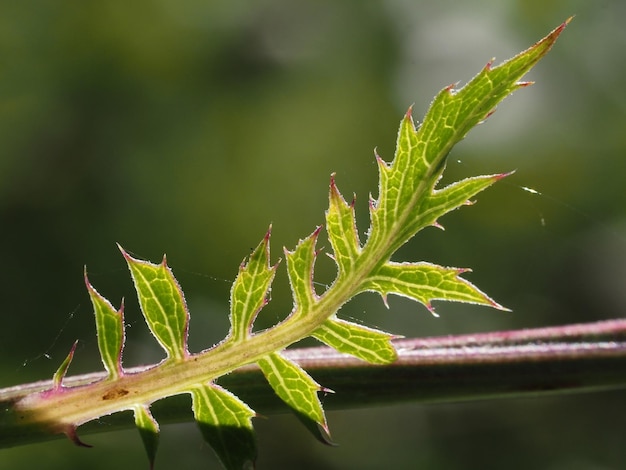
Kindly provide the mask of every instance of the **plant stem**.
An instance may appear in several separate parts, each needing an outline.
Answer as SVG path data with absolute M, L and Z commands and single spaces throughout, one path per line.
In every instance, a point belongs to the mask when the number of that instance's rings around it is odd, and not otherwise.
M 341 409 L 411 401 L 424 403 L 461 401 L 500 397 L 603 390 L 626 387 L 626 320 L 610 320 L 601 322 L 535 329 L 393 341 L 400 356 L 393 365 L 374 366 L 326 347 L 295 349 L 285 352 L 285 356 L 301 365 L 320 383 L 336 392 L 324 397 L 324 408 Z M 36 427 L 21 425 L 16 418 L 12 404 L 26 396 L 52 387 L 52 380 L 0 389 L 0 448 L 44 440 L 58 436 Z M 219 383 L 237 395 L 261 414 L 285 412 L 287 408 L 274 394 L 256 366 L 249 365 L 221 378 Z M 153 407 L 154 416 L 162 423 L 192 420 L 187 395 L 158 401 Z M 134 426 L 130 413 L 118 413 L 81 426 L 81 433 L 98 432 Z M 107 377 L 105 372 L 64 378 L 64 387 L 70 387 L 92 383 Z M 142 367 L 126 370 L 133 373 L 147 369 Z

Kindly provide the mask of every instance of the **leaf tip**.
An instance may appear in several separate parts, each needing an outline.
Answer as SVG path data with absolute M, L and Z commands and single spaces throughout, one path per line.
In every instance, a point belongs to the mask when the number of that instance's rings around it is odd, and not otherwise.
M 428 303 L 424 304 L 427 309 L 433 317 L 438 318 L 441 316 L 436 312 L 434 307 L 433 306 L 429 301 Z
M 490 298 L 488 300 L 489 306 L 498 310 L 506 312 L 512 312 L 512 309 L 506 307 L 502 305 Z
M 404 121 L 409 125 L 411 130 L 416 133 L 416 128 L 415 123 L 413 119 L 413 105 L 411 105 L 407 110 L 404 117 Z
M 76 349 L 78 344 L 79 340 L 76 340 L 73 344 L 67 356 L 55 373 L 53 377 L 53 390 L 58 391 L 63 387 L 62 382 L 71 363 Z
M 493 177 L 495 181 L 499 181 L 509 176 L 513 175 L 516 171 L 517 170 L 513 170 L 508 172 L 495 175 Z
M 374 152 L 376 163 L 377 163 L 379 168 L 379 172 L 382 174 L 389 171 L 391 167 L 391 165 L 382 158 L 378 152 L 376 148 Z
M 338 188 L 336 182 L 336 173 L 333 172 L 330 177 L 329 192 L 329 198 L 331 202 L 339 203 L 343 203 L 343 205 L 347 205 L 347 204 L 341 193 Z M 350 207 L 354 207 L 355 197 L 354 196 Z
M 574 19 L 575 15 L 572 15 L 569 17 L 561 24 L 560 29 L 561 30 L 562 30 Z
M 121 253 L 125 258 L 128 258 L 129 256 L 128 254 L 120 244 L 116 242 L 116 245 Z
M 538 42 L 535 46 L 536 47 L 544 43 L 547 43 L 546 53 L 550 49 L 562 32 L 572 20 L 575 16 L 573 15 L 568 18 L 556 28 L 552 31 L 545 37 Z
M 272 231 L 272 224 L 270 223 L 267 230 L 263 240 L 264 242 L 264 243 L 268 244 L 270 240 Z
M 324 227 L 323 224 L 321 224 L 317 226 L 311 236 L 313 239 L 317 239 L 319 236 Z
M 415 105 L 411 104 L 408 108 L 405 114 L 405 119 L 407 119 L 412 120 L 413 106 Z
M 138 259 L 137 259 L 132 256 L 118 243 L 116 243 L 117 246 L 123 257 L 129 266 L 138 261 Z
M 83 275 L 84 281 L 88 292 L 92 292 L 95 290 L 93 286 L 90 282 L 88 276 L 87 270 L 87 266 L 86 265 L 84 266 Z

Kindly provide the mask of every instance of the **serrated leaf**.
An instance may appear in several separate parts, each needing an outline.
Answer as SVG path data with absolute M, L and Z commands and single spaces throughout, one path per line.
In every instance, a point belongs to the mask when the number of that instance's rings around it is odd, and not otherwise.
M 253 323 L 261 309 L 267 304 L 270 287 L 273 281 L 277 266 L 270 266 L 269 261 L 270 250 L 269 246 L 271 227 L 264 238 L 252 253 L 247 262 L 241 264 L 238 275 L 231 289 L 230 314 L 231 327 L 230 337 L 234 342 L 242 341 L 250 335 Z
M 422 224 L 415 222 L 415 218 L 430 210 L 432 204 L 428 200 L 445 167 L 446 159 L 453 146 L 466 136 L 469 130 L 486 118 L 500 101 L 517 89 L 527 84 L 517 81 L 546 54 L 564 27 L 566 22 L 535 45 L 513 58 L 495 67 L 489 62 L 478 75 L 458 91 L 451 86 L 444 88 L 434 99 L 421 125 L 416 130 L 411 117 L 411 109 L 406 115 L 399 130 L 394 161 L 389 165 L 379 158 L 379 198 L 371 204 L 371 218 L 370 237 L 365 247 L 368 251 L 383 253 L 389 258 L 402 245 L 428 222 L 425 218 Z M 445 213 L 459 206 L 451 204 L 440 208 Z
M 428 169 L 423 162 L 423 157 L 421 130 L 416 130 L 409 111 L 402 121 L 399 130 L 395 158 L 391 166 L 378 157 L 380 176 L 380 194 L 378 200 L 370 205 L 371 225 L 367 248 L 382 244 L 389 256 L 403 245 L 419 231 L 428 226 L 439 226 L 438 220 L 441 216 L 470 202 L 471 198 L 506 175 L 491 175 L 468 178 L 441 189 L 434 189 L 443 169 L 432 170 L 433 174 L 428 174 Z M 421 172 L 414 169 L 424 167 Z M 444 155 L 441 164 L 445 163 Z
M 158 447 L 160 432 L 158 423 L 151 414 L 149 406 L 145 405 L 138 405 L 133 408 L 136 426 L 139 432 L 150 463 L 150 469 L 154 468 L 154 464 Z
M 203 434 L 228 469 L 252 468 L 256 455 L 251 419 L 255 413 L 236 397 L 213 382 L 234 369 L 257 362 L 276 394 L 287 403 L 310 429 L 329 431 L 317 392 L 324 390 L 303 370 L 277 353 L 295 342 L 312 335 L 335 348 L 374 363 L 388 363 L 395 358 L 390 335 L 337 319 L 336 312 L 353 297 L 366 289 L 377 292 L 384 298 L 391 293 L 412 298 L 432 310 L 432 300 L 449 300 L 482 304 L 503 308 L 460 276 L 466 270 L 423 263 L 390 263 L 393 253 L 423 227 L 439 225 L 438 218 L 463 204 L 504 175 L 475 177 L 436 190 L 449 150 L 474 126 L 490 114 L 497 103 L 523 84 L 516 81 L 547 52 L 565 26 L 566 22 L 530 49 L 497 67 L 487 66 L 460 91 L 447 87 L 437 95 L 419 128 L 414 127 L 410 109 L 400 125 L 394 159 L 389 165 L 377 156 L 380 174 L 378 199 L 370 201 L 370 224 L 367 241 L 362 247 L 356 227 L 354 204 L 348 204 L 338 191 L 332 175 L 326 223 L 339 274 L 334 283 L 319 297 L 312 285 L 319 228 L 299 244 L 293 252 L 286 250 L 288 274 L 295 306 L 289 316 L 273 327 L 251 335 L 253 322 L 267 301 L 275 270 L 269 263 L 269 232 L 240 270 L 231 291 L 231 330 L 226 341 L 193 356 L 187 350 L 188 313 L 183 294 L 165 260 L 158 265 L 134 259 L 123 251 L 133 279 L 142 311 L 150 330 L 167 353 L 168 360 L 133 374 L 124 375 L 120 358 L 124 339 L 122 311 L 118 312 L 86 282 L 96 315 L 102 359 L 111 380 L 101 380 L 74 387 L 63 387 L 63 381 L 76 347 L 76 343 L 55 374 L 51 389 L 31 394 L 15 403 L 23 425 L 65 433 L 81 446 L 75 430 L 83 423 L 117 411 L 134 409 L 136 422 L 153 463 L 159 429 L 146 404 L 170 395 L 191 393 L 194 414 Z
M 204 438 L 213 449 L 226 469 L 231 470 L 252 469 L 256 460 L 257 453 L 251 419 L 256 413 L 231 393 L 214 384 L 198 386 L 191 389 L 193 413 Z
M 137 292 L 141 310 L 151 332 L 166 352 L 168 358 L 177 361 L 181 361 L 188 356 L 187 343 L 187 333 L 189 318 L 189 314 L 181 288 L 167 265 L 165 256 L 159 265 L 144 261 L 135 259 L 129 255 L 120 247 L 123 255 L 126 260 Z
M 406 224 L 398 233 L 397 238 L 398 242 L 403 244 L 409 239 L 418 231 L 427 226 L 437 226 L 441 228 L 438 219 L 445 214 L 464 205 L 470 205 L 472 197 L 508 175 L 509 174 L 498 174 L 473 177 L 462 180 L 449 185 L 441 189 L 433 190 L 431 194 L 426 195 L 420 203 L 416 205 L 414 212 L 409 218 Z
M 354 356 L 373 364 L 388 364 L 394 362 L 397 358 L 397 353 L 390 340 L 395 337 L 390 334 L 339 319 L 335 317 L 326 320 L 322 326 L 313 333 L 315 338 L 340 352 Z
M 323 409 L 318 397 L 317 392 L 325 390 L 308 375 L 304 370 L 294 363 L 286 359 L 276 352 L 257 360 L 258 364 L 273 390 L 285 403 L 298 413 L 318 424 L 328 433 L 328 429 Z
M 107 299 L 100 295 L 90 283 L 85 272 L 85 281 L 90 298 L 93 305 L 95 318 L 98 346 L 103 364 L 109 375 L 109 379 L 115 379 L 124 374 L 121 359 L 125 336 L 123 321 L 123 314 L 124 304 L 122 303 L 119 310 L 116 310 Z
M 317 227 L 315 231 L 305 239 L 300 241 L 294 251 L 285 250 L 285 254 L 287 265 L 287 269 L 290 285 L 292 290 L 294 305 L 294 312 L 301 313 L 307 313 L 318 299 L 313 286 L 313 272 L 316 255 L 315 245 L 322 227 Z
M 335 177 L 334 173 L 331 177 L 329 196 L 329 207 L 326 213 L 326 227 L 331 245 L 333 249 L 333 257 L 338 267 L 340 277 L 345 273 L 349 272 L 354 269 L 354 265 L 360 254 L 361 246 L 357 231 L 354 207 L 354 203 L 348 204 L 339 191 L 335 182 Z
M 431 300 L 445 300 L 486 305 L 503 310 L 507 310 L 491 299 L 472 284 L 458 275 L 470 270 L 455 268 L 443 267 L 424 262 L 418 263 L 398 263 L 390 262 L 378 268 L 362 285 L 363 290 L 378 292 L 386 302 L 387 295 L 391 293 L 410 298 L 421 303 L 434 313 Z

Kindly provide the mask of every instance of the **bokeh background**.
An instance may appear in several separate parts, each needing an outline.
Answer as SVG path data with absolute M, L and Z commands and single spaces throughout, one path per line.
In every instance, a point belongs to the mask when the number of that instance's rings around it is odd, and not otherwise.
M 444 217 L 445 231 L 425 230 L 400 252 L 401 258 L 474 268 L 468 278 L 514 312 L 510 314 L 479 307 L 438 304 L 439 318 L 431 317 L 423 307 L 394 297 L 388 312 L 376 296 L 358 297 L 341 314 L 410 337 L 542 326 L 623 317 L 626 312 L 626 193 L 624 189 L 626 141 L 626 3 L 620 0 L 426 1 L 141 1 L 129 2 L 0 2 L 0 305 L 0 387 L 51 377 L 76 338 L 81 341 L 70 373 L 100 370 L 91 307 L 81 278 L 86 264 L 93 284 L 117 305 L 121 296 L 127 298 L 127 367 L 162 358 L 141 319 L 132 285 L 116 242 L 137 256 L 159 262 L 164 252 L 185 291 L 192 314 L 190 343 L 195 352 L 216 343 L 227 333 L 228 292 L 239 264 L 273 223 L 273 259 L 323 221 L 330 172 L 335 172 L 343 194 L 357 193 L 360 229 L 367 229 L 367 196 L 377 188 L 373 148 L 390 161 L 399 120 L 412 103 L 418 120 L 440 87 L 470 79 L 493 56 L 502 61 L 527 47 L 572 14 L 578 15 L 548 57 L 527 77 L 538 82 L 505 101 L 491 119 L 471 133 L 451 154 L 445 181 L 483 173 L 518 171 L 478 197 L 478 204 Z M 623 468 L 626 409 L 623 391 L 595 394 L 429 406 L 417 405 L 328 413 L 336 448 L 320 446 L 290 415 L 257 420 L 261 469 L 614 469 Z M 76 448 L 64 440 L 0 451 L 0 469 L 147 468 L 138 434 L 131 430 L 87 437 L 94 449 Z M 157 468 L 219 468 L 193 424 L 165 426 Z M 259 323 L 269 327 L 289 311 L 289 291 L 282 273 Z M 320 282 L 331 280 L 330 264 L 320 263 Z

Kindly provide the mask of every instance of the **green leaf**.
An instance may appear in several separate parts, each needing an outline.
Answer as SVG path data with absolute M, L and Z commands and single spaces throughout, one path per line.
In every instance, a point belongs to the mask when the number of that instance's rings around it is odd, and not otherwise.
M 76 348 L 78 344 L 78 339 L 73 344 L 68 354 L 57 370 L 53 376 L 53 390 L 60 390 L 62 387 L 62 382 L 65 376 L 73 358 Z
M 355 262 L 359 257 L 361 249 L 361 244 L 358 235 L 354 207 L 354 201 L 350 204 L 347 203 L 337 188 L 334 173 L 331 177 L 329 196 L 329 207 L 326 213 L 326 227 L 333 250 L 333 258 L 337 264 L 339 272 L 337 277 L 341 278 L 346 273 L 353 271 Z
M 390 334 L 333 317 L 325 321 L 322 326 L 313 333 L 313 336 L 324 343 L 342 353 L 349 354 L 373 364 L 388 364 L 394 362 L 397 357 L 397 353 L 390 340 L 395 336 Z
M 509 175 L 509 173 L 505 174 L 490 175 L 468 178 L 440 189 L 433 190 L 430 194 L 426 195 L 415 207 L 406 224 L 398 233 L 397 238 L 403 244 L 421 229 L 430 226 L 442 227 L 438 220 L 443 215 L 462 206 L 471 205 L 471 198 L 501 179 Z
M 251 419 L 257 414 L 231 393 L 214 384 L 195 387 L 191 389 L 193 413 L 204 438 L 213 449 L 226 469 L 231 470 L 252 469 L 256 460 L 257 453 Z
M 286 359 L 276 352 L 260 359 L 257 362 L 268 382 L 278 396 L 297 413 L 315 422 L 328 433 L 328 428 L 323 410 L 317 392 L 322 391 L 328 391 L 315 382 L 304 370 L 294 363 Z
M 294 306 L 293 311 L 296 315 L 301 314 L 305 314 L 312 309 L 318 298 L 313 286 L 313 272 L 316 256 L 315 245 L 322 227 L 317 227 L 315 231 L 305 239 L 300 241 L 294 251 L 285 250 L 286 261 L 289 280 L 293 295 Z
M 138 405 L 133 408 L 135 419 L 135 423 L 139 432 L 150 463 L 150 468 L 153 469 L 159 442 L 159 426 L 157 422 L 153 417 L 148 406 L 144 405 Z
M 371 220 L 370 237 L 366 245 L 366 249 L 380 248 L 388 258 L 419 231 L 427 226 L 440 226 L 438 220 L 443 215 L 463 205 L 468 205 L 471 197 L 490 186 L 505 175 L 492 175 L 469 178 L 437 190 L 435 186 L 445 166 L 445 155 L 441 155 L 434 165 L 425 164 L 425 145 L 430 143 L 431 135 L 424 137 L 424 126 L 437 124 L 426 120 L 417 131 L 414 125 L 409 111 L 401 122 L 394 160 L 390 166 L 378 157 L 380 177 L 380 192 L 378 200 L 371 203 Z M 426 119 L 433 113 L 429 112 Z
M 166 262 L 165 255 L 161 264 L 155 264 L 133 258 L 120 247 L 129 267 L 136 289 L 142 313 L 145 318 L 151 332 L 166 352 L 169 359 L 179 362 L 188 356 L 187 343 L 187 334 L 189 315 L 182 291 Z
M 109 375 L 109 379 L 115 379 L 124 374 L 121 359 L 125 336 L 123 321 L 123 310 L 124 306 L 122 301 L 120 309 L 116 311 L 109 301 L 99 294 L 90 283 L 85 270 L 85 281 L 89 295 L 93 305 L 94 309 L 98 345 L 102 361 Z
M 488 117 L 499 102 L 519 88 L 529 84 L 517 81 L 546 54 L 564 27 L 565 23 L 535 45 L 513 58 L 495 67 L 489 62 L 479 74 L 458 91 L 451 86 L 444 88 L 434 99 L 421 125 L 416 130 L 411 117 L 411 110 L 406 114 L 399 131 L 394 161 L 389 165 L 378 157 L 380 175 L 378 200 L 372 201 L 370 237 L 364 249 L 373 252 L 379 252 L 388 258 L 420 229 L 434 222 L 436 218 L 425 218 L 420 215 L 433 209 L 433 202 L 430 197 L 445 167 L 446 159 L 453 146 L 466 136 L 469 130 Z M 439 207 L 439 215 L 450 211 L 459 205 L 451 203 Z
M 230 313 L 231 329 L 229 335 L 231 340 L 236 342 L 243 341 L 250 335 L 253 323 L 261 309 L 268 303 L 268 294 L 278 265 L 270 266 L 269 261 L 270 250 L 269 245 L 271 230 L 271 226 L 264 238 L 252 253 L 247 262 L 240 265 L 239 273 L 231 289 L 231 304 Z
M 363 290 L 378 292 L 386 303 L 387 294 L 392 293 L 410 298 L 423 304 L 433 313 L 432 300 L 444 300 L 487 305 L 502 310 L 507 310 L 494 301 L 466 280 L 459 277 L 459 275 L 470 270 L 457 268 L 443 267 L 428 263 L 395 263 L 391 262 L 382 266 L 369 276 L 362 286 Z
M 167 360 L 134 374 L 124 374 L 121 359 L 124 337 L 122 310 L 116 311 L 85 279 L 95 313 L 99 347 L 109 379 L 64 388 L 63 381 L 76 347 L 76 343 L 53 377 L 53 388 L 28 395 L 15 404 L 23 425 L 65 433 L 81 446 L 75 429 L 90 420 L 122 410 L 134 409 L 136 421 L 152 464 L 158 441 L 158 426 L 146 405 L 167 396 L 191 392 L 195 418 L 204 436 L 228 469 L 253 468 L 256 452 L 251 420 L 255 413 L 235 396 L 214 384 L 216 379 L 238 368 L 257 363 L 276 394 L 289 405 L 309 429 L 329 431 L 317 392 L 324 391 L 304 370 L 278 353 L 301 339 L 313 336 L 338 350 L 376 364 L 387 364 L 396 358 L 391 335 L 338 319 L 335 314 L 344 304 L 363 291 L 377 291 L 385 301 L 388 294 L 406 296 L 432 309 L 432 300 L 469 302 L 504 309 L 461 276 L 466 270 L 425 263 L 391 263 L 392 254 L 418 232 L 427 226 L 439 226 L 439 217 L 461 206 L 471 204 L 471 198 L 505 175 L 478 176 L 437 189 L 450 150 L 469 130 L 492 112 L 497 103 L 513 91 L 527 84 L 517 82 L 548 50 L 566 25 L 562 25 L 530 49 L 495 68 L 489 64 L 460 91 L 448 86 L 437 95 L 418 129 L 413 123 L 410 108 L 401 123 L 393 162 L 387 163 L 377 156 L 379 175 L 379 198 L 370 200 L 370 225 L 364 245 L 359 239 L 353 203 L 348 205 L 331 177 L 326 225 L 338 272 L 334 283 L 318 296 L 313 286 L 316 248 L 320 227 L 285 255 L 294 306 L 289 315 L 274 327 L 251 334 L 253 324 L 260 310 L 267 304 L 276 268 L 269 263 L 270 230 L 240 269 L 231 290 L 230 331 L 226 340 L 200 353 L 190 354 L 186 346 L 189 315 L 181 289 L 164 259 L 159 265 L 132 258 L 120 248 L 128 264 L 148 328 L 167 353 Z

